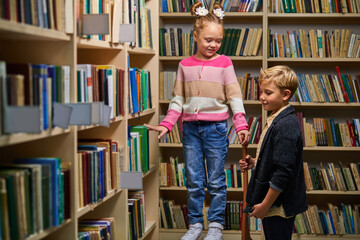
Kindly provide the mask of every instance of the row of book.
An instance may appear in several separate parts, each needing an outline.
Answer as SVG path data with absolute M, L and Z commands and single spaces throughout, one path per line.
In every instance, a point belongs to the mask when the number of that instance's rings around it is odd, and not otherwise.
M 262 37 L 263 29 L 261 28 L 240 28 L 242 29 L 230 28 L 231 29 L 226 28 L 224 31 L 224 35 L 220 49 L 218 51 L 219 54 L 224 54 L 228 56 L 257 56 L 259 49 Z
M 161 160 L 159 170 L 160 186 L 169 187 L 174 186 L 178 187 L 182 187 L 186 186 L 186 182 L 185 173 L 184 163 L 179 163 L 179 157 L 173 157 L 171 156 L 168 162 Z M 242 183 L 243 173 L 238 169 L 236 164 L 230 164 L 230 166 L 224 169 L 225 173 L 226 183 L 227 188 L 242 188 Z M 207 183 L 208 179 L 206 164 L 206 158 L 204 161 L 205 166 L 206 178 L 205 180 Z
M 52 128 L 53 106 L 54 103 L 70 103 L 70 66 L 60 66 L 40 64 L 32 64 L 28 63 L 24 64 L 18 63 L 11 63 L 0 61 L 0 90 L 0 96 L 2 100 L 2 104 L 0 114 L 0 124 L 1 122 L 0 134 L 5 133 L 9 133 L 13 119 L 9 119 L 2 115 L 2 112 L 5 116 L 5 108 L 10 106 L 17 107 L 32 107 L 34 106 L 39 108 L 40 122 L 39 130 L 45 130 Z
M 328 162 L 324 166 L 321 162 L 319 166 L 309 164 L 311 163 L 305 162 L 303 163 L 304 167 L 304 173 L 305 177 L 306 187 L 308 191 L 315 190 L 341 191 L 360 191 L 360 167 L 359 163 L 355 163 L 351 162 L 347 163 L 343 163 L 339 161 L 338 165 L 332 162 Z
M 96 239 L 115 240 L 117 239 L 116 235 L 115 218 L 111 217 L 105 217 L 107 218 L 95 219 L 84 219 L 78 222 L 78 240 L 87 240 Z
M 118 0 L 111 1 L 93 0 L 86 1 L 81 0 L 77 2 L 76 16 L 78 36 L 79 35 L 84 38 L 93 39 L 115 43 L 122 42 L 129 42 L 130 45 L 136 47 L 153 49 L 151 22 L 151 13 L 150 9 L 145 8 L 145 0 L 128 0 L 124 1 Z M 87 23 L 84 17 L 92 14 L 103 15 L 108 15 L 108 24 L 101 29 L 109 34 L 102 34 L 86 35 L 86 25 Z M 127 31 L 127 36 L 134 36 L 134 38 L 124 38 L 124 34 L 120 31 Z M 134 28 L 121 28 L 125 25 L 131 26 L 127 24 L 132 24 Z
M 160 212 L 161 228 L 170 229 L 185 229 L 189 227 L 189 223 L 188 216 L 189 212 L 187 206 L 185 205 L 176 204 L 174 200 L 168 200 L 160 198 L 159 202 L 160 208 Z M 243 219 L 242 209 L 243 209 L 243 201 L 227 200 L 226 204 L 224 220 L 224 230 L 241 230 L 241 227 Z M 249 227 L 250 231 L 261 231 L 262 227 L 261 220 L 251 216 L 248 220 L 249 222 Z M 203 204 L 204 226 L 204 230 L 207 230 L 209 222 L 207 221 L 209 206 Z
M 145 232 L 145 224 L 146 220 L 145 209 L 145 196 L 143 191 L 129 191 L 128 196 L 128 205 L 129 227 L 129 239 L 132 240 L 140 239 L 143 236 Z
M 347 0 L 349 1 L 341 0 L 268 0 L 268 12 L 271 13 L 341 13 L 345 14 L 346 13 L 360 13 L 360 2 L 357 0 Z
M 105 102 L 103 103 L 111 108 L 111 113 L 110 118 L 124 115 L 124 75 L 125 71 L 121 69 L 117 69 L 114 65 L 103 65 L 81 64 L 77 64 L 77 102 L 86 102 L 90 103 L 95 102 Z
M 159 46 L 160 56 L 191 56 L 197 52 L 197 45 L 195 41 L 194 43 L 193 36 L 193 29 L 188 33 L 183 32 L 182 28 L 159 28 Z
M 129 126 L 129 132 L 127 144 L 129 156 L 128 160 L 123 163 L 122 171 L 126 171 L 141 172 L 145 173 L 149 171 L 150 167 L 149 152 L 149 132 L 146 126 L 140 125 L 136 126 Z
M 355 78 L 348 74 L 340 74 L 339 68 L 336 67 L 338 73 L 337 75 L 327 74 L 298 74 L 299 85 L 297 90 L 295 93 L 295 100 L 299 102 L 347 102 L 345 103 L 354 102 L 360 103 L 360 74 L 356 74 Z
M 351 234 L 355 235 L 360 233 L 360 216 L 359 205 L 353 205 L 341 203 L 339 207 L 329 202 L 326 210 L 319 209 L 317 205 L 309 205 L 308 210 L 300 214 L 296 215 L 294 225 L 294 233 L 303 234 L 342 235 L 347 234 Z M 188 228 L 188 210 L 186 205 L 182 205 L 176 204 L 174 200 L 166 200 L 160 197 L 160 213 L 161 227 L 167 229 L 175 229 Z M 224 221 L 224 230 L 241 230 L 242 221 L 244 221 L 242 211 L 243 205 L 243 201 L 229 200 L 226 205 Z M 248 219 L 250 231 L 261 231 L 262 227 L 261 220 L 251 217 Z M 207 230 L 207 215 L 209 207 L 204 205 L 203 209 L 204 219 L 204 229 Z
M 111 190 L 120 188 L 120 175 L 121 165 L 123 161 L 122 146 L 118 143 L 120 142 L 110 139 L 89 138 L 91 139 L 78 139 L 77 158 L 79 169 L 78 181 L 79 191 L 79 199 L 78 206 L 81 208 L 89 204 L 93 204 L 104 198 Z
M 0 18 L 14 22 L 23 23 L 38 26 L 44 28 L 68 32 L 66 33 L 71 33 L 73 29 L 72 25 L 73 23 L 73 18 L 72 14 L 73 6 L 72 7 L 73 2 L 70 0 L 64 0 L 58 1 L 52 0 L 48 1 L 38 0 L 33 1 L 28 1 L 24 2 L 20 1 L 3 1 L 2 6 L 0 13 Z
M 258 100 L 259 98 L 258 76 L 251 77 L 251 73 L 247 73 L 243 76 L 237 76 L 237 79 L 239 83 L 242 93 L 243 100 Z M 162 100 L 171 100 L 173 96 L 172 97 L 172 92 L 175 80 L 176 80 L 177 72 L 175 71 L 162 71 L 161 73 L 160 71 L 159 82 L 159 99 Z
M 259 12 L 262 7 L 262 0 L 205 0 L 201 0 L 205 8 L 211 11 L 213 10 L 213 6 L 215 2 L 219 3 L 225 12 Z M 164 12 L 190 12 L 191 6 L 197 1 L 189 0 L 161 0 L 161 11 Z
M 271 28 L 268 31 L 268 57 L 285 58 L 356 58 L 360 58 L 360 34 L 353 33 L 351 29 L 336 29 L 331 31 L 318 29 L 311 29 L 307 31 L 302 29 L 296 30 L 292 32 L 288 30 L 284 33 L 271 33 Z
M 304 146 L 308 147 L 321 146 L 356 147 L 360 146 L 359 139 L 360 123 L 359 119 L 346 120 L 346 122 L 336 123 L 333 118 L 313 118 L 313 123 L 307 122 L 307 117 L 304 117 L 302 112 L 297 112 L 297 117 L 298 117 L 303 137 Z
M 249 144 L 256 144 L 259 142 L 261 131 L 262 133 L 262 117 L 250 116 L 248 120 L 248 124 L 250 135 L 250 139 Z M 229 139 L 229 143 L 232 144 L 240 144 L 239 141 L 237 134 L 231 119 L 228 119 L 228 126 L 229 126 L 227 135 Z
M 326 235 L 330 234 L 333 235 L 356 234 L 360 234 L 360 210 L 358 204 L 353 205 L 342 203 L 338 206 L 329 202 L 328 205 L 328 209 L 319 209 L 317 205 L 309 205 L 308 209 L 306 212 L 296 215 L 294 224 L 295 230 L 298 234 L 319 234 Z
M 182 143 L 182 122 L 183 121 L 179 120 L 174 125 L 172 130 L 170 133 L 166 134 L 160 138 L 159 142 L 162 143 Z M 159 115 L 159 122 L 161 122 L 165 117 L 165 115 Z
M 219 54 L 224 54 L 230 56 L 257 56 L 259 49 L 262 37 L 262 28 L 241 28 L 243 29 L 225 28 L 224 31 L 224 37 L 220 48 L 218 51 Z M 180 28 L 160 28 L 160 37 L 159 41 L 160 47 L 160 56 L 190 56 L 194 53 L 196 53 L 196 43 L 193 41 L 192 32 L 188 33 L 183 33 L 183 30 Z
M 1 239 L 24 239 L 27 237 L 38 234 L 48 228 L 58 226 L 70 217 L 70 171 L 67 165 L 61 162 L 61 158 L 47 158 L 15 158 L 12 163 L 1 165 L 0 176 L 0 206 L 0 219 L 2 224 L 0 224 L 0 235 Z
M 128 83 L 129 89 L 129 93 L 128 98 L 129 96 L 128 107 L 129 113 L 137 113 L 152 108 L 151 82 L 151 75 L 149 70 L 137 68 L 133 67 L 129 69 L 129 85 Z
M 123 24 L 135 24 L 135 35 L 136 41 L 130 43 L 130 46 L 134 46 L 142 48 L 148 48 L 152 49 L 153 47 L 151 16 L 151 10 L 145 7 L 145 0 L 125 0 L 120 2 L 120 4 L 123 4 L 123 20 Z M 130 32 L 125 33 L 130 35 Z M 123 32 L 119 34 L 124 34 Z M 119 9 L 116 10 L 119 11 Z

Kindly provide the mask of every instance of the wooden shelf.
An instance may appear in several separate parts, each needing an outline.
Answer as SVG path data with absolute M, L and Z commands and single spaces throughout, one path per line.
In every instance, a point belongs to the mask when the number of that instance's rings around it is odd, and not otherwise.
M 137 119 L 137 118 L 152 114 L 154 114 L 156 112 L 156 108 L 152 108 L 152 109 L 145 110 L 141 112 L 134 114 L 129 114 L 127 118 L 129 119 L 127 120 Z
M 261 108 L 261 102 L 256 100 L 244 100 L 243 102 L 245 106 L 249 105 L 260 106 Z M 171 100 L 159 100 L 159 104 L 169 104 Z
M 352 152 L 360 152 L 360 147 L 344 147 L 326 146 L 318 146 L 314 147 L 304 147 L 303 150 L 306 151 L 335 151 Z
M 289 24 L 289 23 L 294 24 L 298 23 L 301 24 L 308 24 L 306 23 L 315 24 L 344 24 L 344 23 L 351 24 L 357 24 L 360 19 L 360 13 L 351 13 L 347 14 L 337 13 L 284 13 L 267 13 L 269 23 L 284 24 L 284 23 Z
M 60 225 L 55 227 L 51 227 L 47 229 L 46 229 L 41 232 L 37 234 L 30 235 L 29 237 L 25 238 L 25 240 L 38 240 L 46 238 L 48 236 L 56 231 L 57 231 L 68 224 L 71 223 L 71 219 L 67 219 Z
M 360 58 L 268 58 L 268 61 L 271 62 L 295 63 L 299 62 L 297 63 L 360 63 Z
M 120 189 L 113 189 L 102 199 L 95 203 L 89 204 L 85 206 L 82 208 L 78 209 L 77 214 L 76 212 L 76 217 L 79 218 L 91 211 L 92 211 L 97 207 L 101 205 L 103 203 L 107 201 L 124 190 Z
M 64 32 L 59 31 L 50 29 L 42 28 L 32 25 L 4 20 L 5 19 L 0 19 L 0 39 L 23 40 L 41 40 L 64 41 L 70 41 L 71 39 L 70 35 L 69 35 Z
M 57 127 L 55 128 L 50 130 L 44 131 L 38 134 L 32 134 L 20 133 L 8 135 L 4 135 L 0 136 L 0 147 L 7 146 L 15 144 L 30 142 L 36 140 L 42 139 L 63 134 L 69 133 L 71 131 L 68 129 L 65 130 Z
M 182 148 L 182 143 L 159 143 L 159 147 L 166 148 Z M 239 144 L 231 144 L 230 143 L 229 148 L 241 148 L 243 147 Z M 255 149 L 257 148 L 257 144 L 249 144 L 248 147 L 248 149 Z
M 238 22 L 242 21 L 251 22 L 261 23 L 263 14 L 262 12 L 225 12 L 225 16 L 223 20 L 224 20 L 225 23 L 230 21 L 233 22 Z M 191 12 L 176 12 L 174 13 L 159 13 L 159 17 L 167 22 L 181 21 L 182 22 L 191 22 L 196 18 L 189 13 Z
M 156 171 L 157 171 L 157 167 L 159 166 L 155 165 L 153 166 L 151 166 L 149 170 L 147 171 L 149 172 L 143 173 L 143 177 L 142 175 L 143 179 L 144 179 L 151 174 Z
M 150 49 L 134 47 L 135 48 L 129 47 L 128 52 L 131 56 L 131 54 L 136 55 L 155 55 L 156 53 L 157 52 L 153 49 Z
M 79 38 L 78 36 L 77 41 L 77 47 L 80 49 L 104 49 L 115 50 L 119 51 L 124 49 L 123 45 L 119 44 L 113 44 L 110 42 L 106 41 L 102 41 L 95 39 L 91 38 L 93 39 Z
M 149 234 L 156 228 L 156 222 L 154 221 L 146 221 L 145 226 L 145 231 L 144 235 L 140 238 L 138 239 L 141 240 L 146 239 Z

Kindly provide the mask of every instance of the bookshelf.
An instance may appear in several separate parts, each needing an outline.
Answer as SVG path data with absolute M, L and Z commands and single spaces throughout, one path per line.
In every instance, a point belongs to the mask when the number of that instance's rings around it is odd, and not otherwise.
M 95 38 L 88 39 L 77 35 L 77 14 L 80 0 L 66 0 L 66 18 L 67 28 L 62 31 L 44 28 L 19 22 L 0 19 L 0 59 L 6 62 L 57 65 L 66 65 L 70 67 L 70 103 L 77 103 L 77 64 L 112 65 L 116 68 L 125 70 L 124 93 L 122 101 L 125 108 L 125 114 L 111 118 L 109 127 L 103 127 L 95 124 L 88 126 L 69 126 L 66 130 L 57 127 L 42 131 L 38 134 L 17 133 L 0 135 L 0 152 L 2 156 L 1 164 L 12 163 L 13 158 L 24 157 L 56 157 L 61 158 L 62 166 L 70 169 L 70 217 L 58 226 L 45 229 L 25 238 L 30 240 L 47 239 L 77 239 L 79 230 L 78 223 L 85 219 L 111 217 L 115 218 L 116 239 L 129 239 L 128 194 L 128 188 L 117 188 L 110 190 L 104 198 L 96 202 L 80 208 L 78 204 L 80 187 L 78 181 L 80 168 L 77 156 L 78 139 L 85 138 L 110 138 L 117 141 L 124 147 L 123 151 L 124 161 L 128 161 L 129 152 L 126 147 L 128 138 L 128 127 L 146 123 L 154 125 L 158 120 L 158 82 L 154 80 L 158 78 L 158 36 L 154 30 L 158 28 L 158 0 L 144 0 L 144 7 L 151 10 L 151 21 L 153 49 L 133 47 L 126 43 L 117 43 L 110 41 L 102 41 Z M 158 143 L 150 140 L 149 147 L 149 170 L 142 174 L 143 191 L 145 196 L 145 231 L 141 239 L 158 239 L 158 199 Z M 127 59 L 130 59 L 130 67 L 136 67 L 149 70 L 151 74 L 151 90 L 152 108 L 136 114 L 130 114 L 127 107 L 128 95 L 128 82 Z M 123 1 L 115 0 L 107 3 L 112 6 L 115 2 L 121 6 Z M 149 139 L 156 139 L 155 133 L 150 133 Z
M 353 33 L 360 34 L 360 13 L 269 13 L 269 1 L 263 1 L 263 6 L 259 12 L 225 12 L 224 23 L 224 28 L 262 27 L 263 33 L 259 51 L 256 56 L 229 56 L 233 62 L 237 76 L 243 76 L 247 73 L 251 73 L 251 76 L 259 76 L 259 68 L 265 69 L 280 64 L 287 65 L 294 69 L 296 73 L 305 74 L 331 74 L 336 75 L 335 67 L 339 66 L 342 73 L 354 75 L 359 73 L 360 58 L 342 58 L 338 57 L 326 58 L 300 58 L 278 57 L 268 57 L 268 29 L 271 29 L 271 33 L 278 32 L 286 33 L 286 30 L 311 29 L 351 29 Z M 291 102 L 297 111 L 302 111 L 308 122 L 315 117 L 332 118 L 343 123 L 346 119 L 359 118 L 359 109 L 360 103 L 356 102 L 345 103 L 335 102 Z M 359 147 L 317 146 L 309 147 L 304 145 L 303 160 L 314 165 L 330 162 L 338 163 L 338 161 L 359 163 L 360 151 Z M 316 204 L 320 209 L 327 209 L 327 202 L 338 204 L 344 203 L 353 205 L 359 203 L 360 197 L 360 191 L 343 191 L 311 190 L 306 193 L 310 205 Z M 193 18 L 189 12 L 162 12 L 160 0 L 159 14 L 159 28 L 168 28 L 182 27 L 183 32 L 191 32 Z M 161 186 L 159 191 L 160 198 L 167 200 L 173 200 L 175 204 L 181 205 L 186 204 L 186 187 Z M 165 143 L 159 143 L 161 160 L 169 163 L 169 158 L 179 156 L 179 162 L 183 162 L 182 157 L 182 143 Z M 164 56 L 160 54 L 159 72 L 166 71 L 176 71 L 178 63 L 188 56 Z M 301 234 L 293 233 L 293 239 L 358 239 L 359 235 L 346 234 L 342 235 Z M 258 101 L 244 100 L 244 105 L 247 117 L 252 116 L 262 116 L 263 127 L 268 113 L 263 111 Z M 185 233 L 187 229 L 170 229 L 160 228 L 160 239 L 178 239 Z M 236 144 L 230 144 L 228 157 L 225 167 L 237 163 L 240 155 L 241 147 Z M 228 200 L 242 200 L 243 188 L 228 188 Z M 224 230 L 224 239 L 238 239 L 242 231 Z M 160 115 L 166 113 L 170 101 L 165 99 L 159 99 L 159 107 Z M 250 155 L 255 155 L 257 144 L 252 144 L 247 148 Z M 251 231 L 251 238 L 256 239 L 263 239 L 259 231 Z M 206 194 L 205 203 L 209 204 L 210 197 Z

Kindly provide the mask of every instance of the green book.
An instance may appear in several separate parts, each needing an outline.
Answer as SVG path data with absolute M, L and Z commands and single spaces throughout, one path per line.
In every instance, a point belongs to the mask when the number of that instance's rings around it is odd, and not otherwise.
M 131 126 L 130 128 L 130 132 L 138 132 L 140 136 L 140 147 L 141 151 L 140 152 L 141 166 L 141 170 L 144 174 L 145 173 L 149 170 L 149 138 L 148 131 L 146 126 L 138 125 L 140 126 Z
M 12 240 L 17 240 L 19 239 L 20 231 L 18 227 L 18 222 L 19 224 L 20 220 L 18 217 L 18 213 L 17 213 L 19 210 L 17 206 L 17 199 L 20 199 L 17 197 L 17 193 L 16 178 L 20 178 L 20 173 L 18 172 L 9 170 L 1 169 L 0 172 L 0 177 L 4 178 L 6 181 L 6 185 L 8 200 L 7 204 L 8 206 L 9 219 L 10 231 L 10 236 Z

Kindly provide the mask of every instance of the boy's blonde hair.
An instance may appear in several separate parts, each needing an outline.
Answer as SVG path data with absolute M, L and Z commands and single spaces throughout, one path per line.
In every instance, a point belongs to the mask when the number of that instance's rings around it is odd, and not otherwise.
M 274 82 L 275 85 L 282 90 L 287 89 L 291 91 L 290 99 L 292 97 L 298 87 L 299 84 L 297 76 L 295 72 L 290 68 L 287 66 L 279 65 L 267 69 L 265 70 L 261 69 L 260 72 L 261 73 L 258 82 L 260 84 L 264 82 Z

